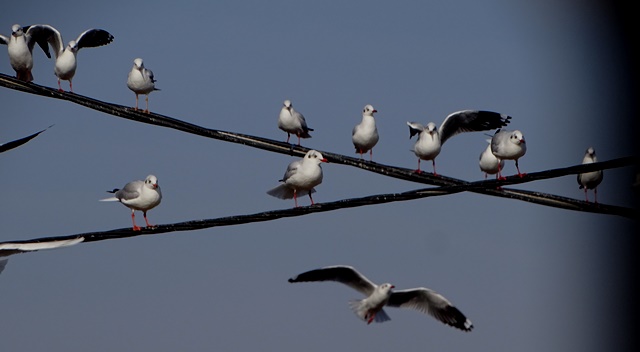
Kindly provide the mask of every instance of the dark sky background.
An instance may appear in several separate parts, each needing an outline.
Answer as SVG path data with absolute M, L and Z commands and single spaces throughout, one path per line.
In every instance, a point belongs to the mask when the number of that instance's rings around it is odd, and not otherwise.
M 63 249 L 12 256 L 0 278 L 0 351 L 157 351 L 248 350 L 315 351 L 337 350 L 568 351 L 636 350 L 637 340 L 637 220 L 557 209 L 463 192 L 455 195 L 336 211 L 262 223 L 83 244 Z M 514 117 L 509 127 L 523 131 L 529 147 L 519 166 L 526 173 L 579 164 L 587 147 L 594 146 L 601 161 L 637 154 L 637 58 L 632 52 L 631 10 L 595 1 L 349 1 L 247 1 L 187 2 L 118 0 L 94 4 L 83 1 L 6 3 L 0 13 L 0 33 L 9 35 L 12 24 L 47 23 L 59 29 L 66 43 L 88 28 L 105 28 L 116 37 L 108 47 L 81 49 L 74 85 L 75 93 L 118 104 L 134 105 L 134 94 L 126 88 L 126 76 L 137 56 L 156 74 L 158 91 L 150 95 L 150 110 L 206 127 L 284 140 L 275 123 L 283 100 L 290 99 L 315 130 L 303 146 L 354 156 L 350 133 L 366 103 L 376 107 L 380 141 L 374 150 L 374 162 L 409 168 L 417 167 L 405 121 L 440 124 L 449 113 L 464 109 L 494 110 Z M 55 123 L 54 127 L 22 147 L 0 155 L 0 242 L 131 227 L 129 210 L 120 204 L 98 202 L 109 190 L 152 173 L 159 177 L 164 202 L 148 213 L 151 222 L 161 224 L 259 212 L 292 207 L 294 203 L 267 196 L 293 158 L 125 120 L 72 104 L 1 88 L 0 143 L 23 137 Z M 423 286 L 439 291 L 473 321 L 475 330 L 465 334 L 412 310 L 386 309 L 392 321 L 366 326 L 349 309 L 347 302 L 360 296 L 348 287 L 331 283 L 289 284 L 286 279 L 309 269 L 338 264 L 352 265 L 377 283 L 390 282 L 400 289 Z M 324 180 L 313 197 L 318 203 L 424 187 L 345 166 L 324 164 Z M 483 177 L 476 163 L 488 136 L 471 132 L 448 140 L 437 160 L 439 174 L 472 181 Z M 638 195 L 631 190 L 637 170 L 631 167 L 606 171 L 597 197 L 604 204 L 637 207 Z M 574 175 L 513 187 L 583 199 Z M 55 87 L 54 62 L 35 50 L 34 83 Z M 0 59 L 0 72 L 13 74 L 7 55 Z M 514 162 L 506 162 L 505 175 L 515 174 Z

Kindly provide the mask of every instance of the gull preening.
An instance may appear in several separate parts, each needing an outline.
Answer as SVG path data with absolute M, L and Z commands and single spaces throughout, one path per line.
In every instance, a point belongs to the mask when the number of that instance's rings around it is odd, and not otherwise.
M 33 60 L 32 51 L 37 42 L 49 59 L 51 57 L 47 45 L 46 35 L 38 25 L 22 27 L 15 23 L 12 27 L 12 33 L 8 38 L 0 34 L 0 44 L 4 44 L 8 46 L 8 53 L 11 66 L 16 72 L 16 78 L 26 82 L 33 81 L 32 69 L 33 67 Z
M 479 166 L 481 171 L 485 173 L 485 180 L 489 174 L 496 174 L 496 178 L 498 178 L 497 174 L 504 166 L 504 161 L 497 158 L 493 154 L 491 150 L 491 139 L 487 140 L 488 144 L 484 151 L 480 154 L 479 161 Z
M 366 105 L 363 110 L 362 117 L 362 121 L 353 128 L 352 133 L 352 141 L 357 153 L 359 153 L 362 160 L 363 154 L 368 151 L 370 155 L 370 160 L 372 160 L 372 149 L 377 144 L 379 137 L 375 121 L 373 114 L 378 111 L 371 105 Z
M 526 145 L 524 137 L 521 131 L 517 130 L 513 131 L 499 130 L 494 135 L 491 140 L 491 152 L 500 160 L 515 160 L 515 164 L 519 177 L 523 177 L 527 174 L 520 173 L 518 161 L 526 152 Z M 498 171 L 498 179 L 505 179 L 502 175 L 502 167 L 500 167 Z
M 109 32 L 101 29 L 89 29 L 81 33 L 76 39 L 69 42 L 66 47 L 60 32 L 50 25 L 34 25 L 29 28 L 30 31 L 37 31 L 39 37 L 44 38 L 50 44 L 56 58 L 54 72 L 58 79 L 58 86 L 59 91 L 63 91 L 60 80 L 65 80 L 69 81 L 70 91 L 73 92 L 72 80 L 75 74 L 77 67 L 77 54 L 80 49 L 84 48 L 104 46 L 112 42 L 114 38 Z
M 149 97 L 150 92 L 161 89 L 155 88 L 155 82 L 154 75 L 152 71 L 144 67 L 143 59 L 137 57 L 134 61 L 134 65 L 128 75 L 127 83 L 127 87 L 135 93 L 136 99 L 136 103 L 135 110 L 138 111 L 138 98 L 139 94 L 145 94 L 146 108 L 143 112 L 149 113 L 148 97 Z
M 416 134 L 419 134 L 413 150 L 418 159 L 418 167 L 416 171 L 418 174 L 422 172 L 420 165 L 421 160 L 431 160 L 433 167 L 433 174 L 437 176 L 435 161 L 441 150 L 442 145 L 450 138 L 459 133 L 491 130 L 506 126 L 510 121 L 511 117 L 504 114 L 489 111 L 471 110 L 463 110 L 448 115 L 438 129 L 432 121 L 425 126 L 416 122 L 407 122 L 410 132 L 410 139 Z
M 432 290 L 424 287 L 394 291 L 395 286 L 389 283 L 377 285 L 368 279 L 351 266 L 338 265 L 326 267 L 305 272 L 289 279 L 289 283 L 303 282 L 334 281 L 342 283 L 358 291 L 368 297 L 361 300 L 350 301 L 350 305 L 355 314 L 369 324 L 374 321 L 379 322 L 391 320 L 383 309 L 384 306 L 410 308 L 426 313 L 443 323 L 464 331 L 471 331 L 473 327 L 472 322 L 443 296 Z
M 149 224 L 147 217 L 147 211 L 155 207 L 160 204 L 162 197 L 161 191 L 158 182 L 157 177 L 153 175 L 148 175 L 144 181 L 139 180 L 130 182 L 125 185 L 123 189 L 116 189 L 107 192 L 114 193 L 114 197 L 99 200 L 102 201 L 118 201 L 124 205 L 131 209 L 131 215 L 134 231 L 139 231 L 142 229 L 136 225 L 135 218 L 135 210 L 142 211 L 147 227 L 153 227 L 153 225 Z
M 320 164 L 327 161 L 320 152 L 310 149 L 302 159 L 291 162 L 288 166 L 283 178 L 280 180 L 281 184 L 266 193 L 270 195 L 282 199 L 294 199 L 295 207 L 298 207 L 297 198 L 308 194 L 312 205 L 314 204 L 311 194 L 315 192 L 314 187 L 318 185 L 322 182 L 323 176 L 322 169 Z
M 577 175 L 577 181 L 579 185 L 579 189 L 584 189 L 585 197 L 586 202 L 589 202 L 588 195 L 588 189 L 593 189 L 594 193 L 595 203 L 598 203 L 597 198 L 597 186 L 602 182 L 603 178 L 603 170 L 598 170 L 593 172 L 581 173 Z M 597 159 L 595 151 L 593 147 L 589 147 L 586 151 L 583 159 L 582 164 L 588 164 L 597 162 Z
M 289 143 L 290 135 L 293 134 L 298 137 L 298 145 L 300 145 L 300 138 L 313 138 L 308 132 L 314 130 L 308 127 L 304 116 L 299 112 L 294 109 L 290 100 L 285 100 L 279 115 L 278 122 L 278 128 L 287 133 L 287 138 L 286 143 Z

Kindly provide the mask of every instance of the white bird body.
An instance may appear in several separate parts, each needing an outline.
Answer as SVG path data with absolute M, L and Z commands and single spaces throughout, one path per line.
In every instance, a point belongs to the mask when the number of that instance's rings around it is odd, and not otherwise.
M 373 114 L 378 111 L 371 105 L 366 105 L 363 110 L 362 117 L 362 121 L 353 128 L 352 133 L 352 141 L 357 153 L 359 153 L 362 160 L 362 155 L 368 151 L 370 152 L 370 160 L 372 160 L 372 150 L 379 140 L 379 136 Z
M 39 25 L 23 27 L 15 23 L 12 27 L 12 34 L 8 37 L 0 35 L 0 44 L 4 44 L 8 46 L 8 53 L 11 66 L 16 72 L 16 77 L 21 80 L 28 82 L 34 81 L 31 71 L 33 67 L 33 57 L 32 53 L 34 45 L 38 43 L 48 57 L 51 57 L 47 47 L 46 40 L 41 32 L 35 27 Z
M 127 83 L 127 87 L 135 93 L 136 99 L 136 105 L 135 110 L 138 111 L 138 98 L 139 94 L 145 94 L 146 108 L 145 112 L 149 113 L 148 104 L 148 96 L 152 91 L 160 89 L 155 88 L 155 81 L 153 71 L 145 68 L 142 58 L 136 58 L 134 60 L 134 64 L 128 75 Z
M 58 79 L 59 90 L 63 91 L 59 80 L 65 80 L 69 81 L 71 91 L 73 91 L 72 86 L 72 78 L 74 77 L 77 67 L 77 53 L 81 48 L 90 47 L 96 47 L 106 45 L 113 41 L 113 37 L 109 32 L 99 29 L 89 29 L 81 33 L 76 40 L 71 40 L 65 48 L 65 46 L 61 35 L 59 31 L 50 25 L 38 24 L 29 27 L 28 32 L 35 37 L 39 44 L 41 43 L 46 47 L 47 42 L 51 47 L 56 58 L 54 72 Z M 43 49 L 48 56 L 50 56 L 48 49 Z
M 322 169 L 320 164 L 328 161 L 320 153 L 314 150 L 309 150 L 302 159 L 291 162 L 288 166 L 283 178 L 280 180 L 281 184 L 266 193 L 281 199 L 289 199 L 294 198 L 295 205 L 297 208 L 297 196 L 309 195 L 312 206 L 314 203 L 311 194 L 315 191 L 314 187 L 318 185 L 322 182 L 323 176 Z
M 420 160 L 431 160 L 432 162 L 434 175 L 436 175 L 435 159 L 439 154 L 444 143 L 450 138 L 460 133 L 467 132 L 483 131 L 502 127 L 506 125 L 510 122 L 511 117 L 506 115 L 490 111 L 474 110 L 461 110 L 448 115 L 438 129 L 434 122 L 427 123 L 426 127 L 419 123 L 415 122 L 406 122 L 410 130 L 410 138 L 419 133 L 418 139 L 414 145 L 413 151 L 418 158 L 418 168 L 416 172 L 421 173 L 420 164 Z
M 504 160 L 501 160 L 496 157 L 493 154 L 491 150 L 491 140 L 486 141 L 489 143 L 485 149 L 480 155 L 479 160 L 479 166 L 481 171 L 485 173 L 485 180 L 488 174 L 497 174 L 504 166 Z
M 305 117 L 299 112 L 294 109 L 290 100 L 285 100 L 279 114 L 278 123 L 278 128 L 287 133 L 287 143 L 289 143 L 290 135 L 293 134 L 298 137 L 298 145 L 300 145 L 300 138 L 311 138 L 308 132 L 314 130 L 310 128 L 307 125 Z
M 134 211 L 137 210 L 143 212 L 147 227 L 153 227 L 148 222 L 146 214 L 148 210 L 152 209 L 161 203 L 162 195 L 156 176 L 150 174 L 144 181 L 138 180 L 127 183 L 122 189 L 115 189 L 109 193 L 114 193 L 114 197 L 102 199 L 100 201 L 118 201 L 132 210 L 133 229 L 136 230 L 141 230 L 135 223 L 135 218 Z
M 515 160 L 515 164 L 520 177 L 524 177 L 525 174 L 521 173 L 519 169 L 518 161 L 526 152 L 526 143 L 522 132 L 518 130 L 512 131 L 500 130 L 495 133 L 491 140 L 491 150 L 494 155 L 497 158 L 501 160 Z M 501 171 L 500 169 L 498 172 L 498 178 L 502 178 Z
M 342 283 L 358 291 L 367 297 L 363 299 L 350 302 L 350 306 L 358 316 L 369 324 L 374 321 L 379 322 L 391 320 L 383 309 L 383 306 L 411 308 L 429 314 L 443 323 L 465 331 L 473 330 L 473 324 L 454 306 L 444 297 L 433 290 L 423 287 L 397 291 L 392 290 L 396 287 L 388 282 L 378 286 L 364 276 L 351 266 L 337 265 L 313 270 L 302 273 L 288 280 L 290 283 L 305 282 L 334 281 Z
M 589 203 L 588 194 L 588 189 L 593 189 L 594 191 L 595 203 L 597 203 L 597 186 L 602 182 L 603 178 L 603 171 L 601 170 L 591 172 L 583 173 L 577 175 L 577 181 L 579 185 L 579 189 L 584 189 L 585 196 L 585 200 Z M 588 164 L 597 162 L 597 157 L 594 148 L 590 147 L 586 151 L 581 164 Z

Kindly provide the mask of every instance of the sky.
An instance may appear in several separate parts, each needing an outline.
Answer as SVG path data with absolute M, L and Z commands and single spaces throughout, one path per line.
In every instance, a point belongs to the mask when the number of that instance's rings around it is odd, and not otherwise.
M 217 350 L 318 351 L 335 350 L 568 351 L 632 350 L 638 339 L 630 335 L 635 319 L 633 256 L 637 255 L 636 221 L 609 215 L 583 213 L 469 193 L 341 210 L 259 223 L 89 243 L 66 248 L 11 256 L 0 278 L 0 351 L 192 351 Z M 374 162 L 414 169 L 417 165 L 406 121 L 440 124 L 449 113 L 465 109 L 491 110 L 513 116 L 509 128 L 522 130 L 529 147 L 519 166 L 524 173 L 580 164 L 586 148 L 593 146 L 602 161 L 634 154 L 635 107 L 625 38 L 611 8 L 598 2 L 508 1 L 240 1 L 192 2 L 116 0 L 94 4 L 84 1 L 10 3 L 0 13 L 0 34 L 9 35 L 12 25 L 50 24 L 60 31 L 66 43 L 90 27 L 108 30 L 116 39 L 106 47 L 80 49 L 73 91 L 103 101 L 134 106 L 135 97 L 125 84 L 134 59 L 140 57 L 156 76 L 158 90 L 149 96 L 151 111 L 210 128 L 285 141 L 287 135 L 276 127 L 282 101 L 289 98 L 314 130 L 303 146 L 356 157 L 349 135 L 366 103 L 375 106 L 380 140 L 373 152 Z M 0 144 L 54 126 L 27 144 L 0 155 L 0 242 L 131 227 L 130 211 L 120 204 L 99 202 L 109 190 L 154 173 L 163 191 L 163 202 L 147 214 L 151 223 L 164 224 L 290 208 L 294 202 L 267 196 L 294 158 L 122 119 L 70 103 L 0 88 Z M 358 292 L 337 283 L 288 283 L 286 279 L 308 270 L 337 264 L 352 265 L 376 283 L 391 282 L 399 289 L 426 286 L 444 295 L 472 321 L 476 329 L 465 334 L 416 311 L 388 308 L 389 322 L 367 325 L 350 312 L 347 301 L 361 298 Z M 323 164 L 324 180 L 313 197 L 318 203 L 377 194 L 407 191 L 425 187 L 343 165 Z M 483 178 L 477 163 L 488 137 L 482 133 L 466 133 L 449 139 L 437 159 L 438 173 L 472 182 Z M 597 196 L 600 203 L 636 207 L 639 196 L 631 191 L 634 168 L 607 170 Z M 513 187 L 584 199 L 573 175 Z M 57 87 L 52 61 L 35 49 L 34 84 Z M 7 55 L 0 55 L 0 73 L 13 74 Z M 506 162 L 505 175 L 515 174 L 514 162 Z

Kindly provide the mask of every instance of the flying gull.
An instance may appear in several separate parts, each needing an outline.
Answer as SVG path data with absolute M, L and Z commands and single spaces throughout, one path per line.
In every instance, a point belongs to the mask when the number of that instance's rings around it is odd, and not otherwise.
M 432 290 L 424 287 L 394 291 L 395 286 L 389 283 L 385 283 L 381 285 L 376 285 L 351 266 L 337 265 L 339 266 L 330 266 L 302 273 L 288 280 L 290 283 L 303 282 L 334 281 L 342 283 L 358 291 L 368 297 L 361 300 L 355 300 L 350 302 L 351 309 L 363 320 L 369 324 L 374 321 L 379 322 L 391 320 L 383 309 L 383 306 L 410 308 L 426 313 L 443 323 L 464 331 L 471 331 L 473 327 L 472 322 L 443 296 Z

